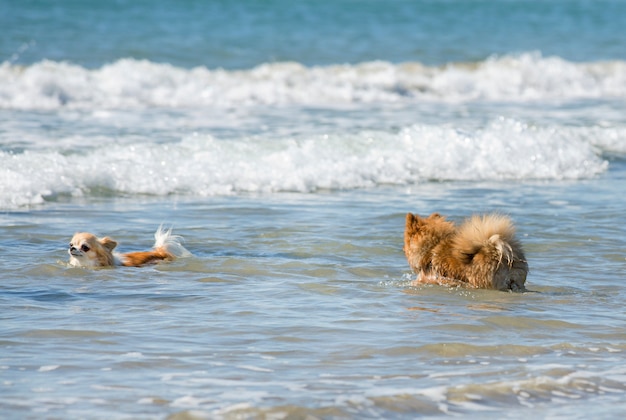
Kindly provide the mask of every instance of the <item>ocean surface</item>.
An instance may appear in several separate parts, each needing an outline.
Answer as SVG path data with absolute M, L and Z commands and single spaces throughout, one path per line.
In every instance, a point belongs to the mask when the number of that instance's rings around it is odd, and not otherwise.
M 0 0 L 0 416 L 4 419 L 284 419 L 527 418 L 612 419 L 626 416 L 626 224 L 626 0 L 372 0 L 160 1 Z M 404 216 L 409 211 L 425 215 L 436 211 L 458 221 L 475 213 L 498 211 L 512 217 L 529 260 L 528 293 L 511 293 L 415 284 L 402 250 Z M 67 243 L 77 230 L 115 238 L 121 252 L 149 249 L 162 222 L 183 237 L 193 256 L 157 266 L 92 270 L 68 267 Z

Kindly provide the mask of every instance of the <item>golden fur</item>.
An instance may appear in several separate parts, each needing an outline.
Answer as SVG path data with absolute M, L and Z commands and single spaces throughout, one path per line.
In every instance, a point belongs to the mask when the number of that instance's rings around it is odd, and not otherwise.
M 89 267 L 90 268 L 116 266 L 130 266 L 135 267 L 166 260 L 171 260 L 190 254 L 180 243 L 180 236 L 171 235 L 171 229 L 164 231 L 160 226 L 155 235 L 155 243 L 152 250 L 118 254 L 113 252 L 117 245 L 116 241 L 108 237 L 98 238 L 93 234 L 85 232 L 75 234 L 70 242 L 68 252 L 70 256 L 69 264 L 73 266 Z
M 417 282 L 457 285 L 464 285 L 472 287 L 502 290 L 525 291 L 524 285 L 528 271 L 528 265 L 521 245 L 515 237 L 515 229 L 510 218 L 499 214 L 475 215 L 464 221 L 459 227 L 436 212 L 425 218 L 409 213 L 406 217 L 406 223 L 404 235 L 404 251 L 411 269 L 418 274 Z

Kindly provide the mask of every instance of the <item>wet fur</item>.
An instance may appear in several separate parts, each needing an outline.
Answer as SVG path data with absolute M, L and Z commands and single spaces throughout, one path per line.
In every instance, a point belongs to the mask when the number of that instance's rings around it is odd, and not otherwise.
M 165 231 L 160 226 L 155 235 L 155 243 L 153 249 L 149 251 L 142 251 L 119 254 L 112 251 L 117 247 L 117 242 L 109 237 L 99 238 L 92 234 L 86 232 L 76 233 L 70 242 L 68 252 L 70 256 L 69 265 L 92 268 L 116 266 L 126 266 L 137 267 L 161 261 L 168 261 L 190 254 L 180 243 L 181 237 L 171 234 L 171 229 Z
M 504 290 L 523 291 L 528 271 L 528 265 L 521 245 L 515 237 L 515 229 L 510 218 L 498 214 L 476 215 L 466 220 L 458 227 L 436 212 L 425 218 L 407 213 L 404 237 L 404 251 L 411 269 L 418 274 L 417 282 L 456 285 L 465 285 L 471 287 Z

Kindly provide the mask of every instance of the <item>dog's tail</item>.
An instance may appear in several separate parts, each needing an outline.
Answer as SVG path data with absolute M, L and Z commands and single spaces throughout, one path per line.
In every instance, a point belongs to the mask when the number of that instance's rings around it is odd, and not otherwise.
M 498 214 L 489 214 L 481 216 L 474 215 L 460 226 L 458 234 L 455 239 L 455 248 L 459 254 L 460 260 L 475 267 L 476 275 L 480 271 L 481 275 L 476 277 L 492 282 L 493 284 L 475 285 L 481 287 L 493 287 L 498 289 L 518 287 L 514 283 L 522 283 L 518 286 L 523 288 L 527 270 L 527 264 L 520 244 L 515 237 L 515 229 L 509 217 Z
M 177 258 L 190 256 L 191 254 L 182 244 L 182 237 L 177 235 L 172 235 L 172 228 L 165 230 L 161 224 L 155 233 L 155 241 L 152 251 L 133 252 L 120 255 L 121 264 L 125 266 L 139 266 L 164 260 L 173 260 Z
M 162 251 L 170 256 L 170 258 L 178 258 L 190 256 L 191 254 L 182 244 L 183 239 L 181 236 L 172 234 L 172 228 L 165 230 L 161 224 L 155 233 L 155 243 L 153 247 L 154 251 Z
M 495 214 L 490 214 L 486 215 L 475 215 L 468 219 L 460 227 L 455 242 L 456 248 L 464 257 L 467 263 L 480 254 L 485 258 L 487 257 L 497 262 L 496 265 L 503 264 L 511 265 L 514 257 L 513 245 L 517 244 L 515 237 L 515 229 L 510 219 L 506 216 Z

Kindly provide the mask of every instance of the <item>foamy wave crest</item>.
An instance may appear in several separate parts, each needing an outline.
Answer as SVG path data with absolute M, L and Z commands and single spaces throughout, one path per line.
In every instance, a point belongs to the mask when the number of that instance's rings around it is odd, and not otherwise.
M 545 58 L 538 54 L 529 53 L 516 56 L 495 57 L 481 62 L 452 64 L 441 67 L 429 67 L 416 63 L 394 64 L 387 62 L 372 62 L 355 65 L 339 65 L 323 67 L 306 67 L 296 63 L 265 64 L 249 70 L 230 71 L 218 69 L 212 70 L 202 67 L 187 69 L 147 61 L 124 59 L 94 70 L 62 62 L 44 61 L 25 67 L 4 62 L 0 67 L 0 107 L 7 109 L 106 108 L 216 106 L 290 104 L 325 104 L 410 101 L 418 99 L 455 101 L 488 100 L 520 101 L 610 97 L 626 98 L 626 62 L 572 63 L 556 57 Z
M 480 129 L 467 131 L 439 126 L 413 125 L 395 132 L 365 131 L 353 134 L 338 134 L 297 138 L 272 138 L 266 137 L 226 139 L 195 135 L 173 143 L 154 144 L 138 142 L 131 144 L 109 144 L 82 151 L 46 151 L 0 152 L 0 207 L 8 208 L 41 203 L 60 195 L 77 196 L 95 194 L 149 194 L 153 195 L 184 194 L 204 196 L 257 192 L 267 193 L 289 191 L 308 193 L 326 189 L 368 188 L 387 184 L 405 185 L 433 180 L 456 180 L 471 181 L 494 180 L 577 179 L 593 177 L 607 169 L 607 163 L 600 157 L 602 150 L 593 145 L 598 137 L 614 135 L 611 130 L 597 129 L 593 132 L 575 127 L 538 127 L 508 119 L 497 119 Z

